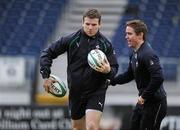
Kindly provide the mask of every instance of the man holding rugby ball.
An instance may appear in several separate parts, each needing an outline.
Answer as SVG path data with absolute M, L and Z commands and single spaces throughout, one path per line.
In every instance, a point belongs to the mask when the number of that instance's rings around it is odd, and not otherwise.
M 106 91 L 108 86 L 107 79 L 112 79 L 117 72 L 118 68 L 118 64 L 115 55 L 114 50 L 111 44 L 103 34 L 99 31 L 101 23 L 101 16 L 100 12 L 96 9 L 89 9 L 84 13 L 82 21 L 82 28 L 75 32 L 69 35 L 63 37 L 54 43 L 50 45 L 47 49 L 43 50 L 40 60 L 40 68 L 42 76 L 45 80 L 44 81 L 44 89 L 48 92 L 53 81 L 53 80 L 49 78 L 51 72 L 50 68 L 54 59 L 60 55 L 66 52 L 68 57 L 67 78 L 69 90 L 69 106 L 72 122 L 72 126 L 73 130 L 98 130 L 100 121 L 104 107 Z M 100 66 L 97 70 L 92 69 L 88 64 L 87 57 L 89 52 L 94 49 L 99 49 L 104 52 L 107 58 L 108 62 L 102 62 Z

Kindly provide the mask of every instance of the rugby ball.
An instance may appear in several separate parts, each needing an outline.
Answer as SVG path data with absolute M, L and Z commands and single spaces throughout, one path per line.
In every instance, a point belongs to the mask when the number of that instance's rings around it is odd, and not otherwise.
M 100 64 L 107 61 L 107 58 L 105 54 L 103 54 L 105 53 L 98 49 L 94 49 L 92 50 L 88 53 L 88 57 L 87 58 L 89 66 L 95 70 L 97 70 L 97 67 L 100 67 L 102 65 Z
M 58 77 L 54 75 L 50 75 L 50 79 L 51 78 L 55 80 L 57 81 L 51 85 L 51 89 L 50 93 L 55 96 L 58 97 L 64 97 L 65 96 L 67 92 L 67 88 L 64 82 Z

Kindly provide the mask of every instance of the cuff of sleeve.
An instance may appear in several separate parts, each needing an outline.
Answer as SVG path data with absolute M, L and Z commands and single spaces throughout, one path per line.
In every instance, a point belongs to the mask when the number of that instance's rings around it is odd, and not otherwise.
M 144 94 L 141 95 L 141 96 L 144 100 L 147 99 L 147 96 Z
M 111 79 L 112 75 L 113 75 L 113 71 L 112 70 L 108 73 L 104 75 L 109 79 Z
M 50 74 L 45 72 L 41 71 L 41 74 L 43 79 L 51 77 L 50 76 Z
M 43 75 L 42 78 L 45 79 L 49 78 L 49 76 L 47 75 Z
M 118 84 L 118 79 L 119 78 L 115 77 L 111 79 L 110 82 L 111 85 L 114 86 L 117 84 Z

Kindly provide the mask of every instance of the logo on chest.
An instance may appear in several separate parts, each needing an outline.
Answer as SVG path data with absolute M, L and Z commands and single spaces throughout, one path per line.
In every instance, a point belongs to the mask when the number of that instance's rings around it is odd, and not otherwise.
M 96 49 L 100 49 L 100 46 L 98 45 L 96 45 Z

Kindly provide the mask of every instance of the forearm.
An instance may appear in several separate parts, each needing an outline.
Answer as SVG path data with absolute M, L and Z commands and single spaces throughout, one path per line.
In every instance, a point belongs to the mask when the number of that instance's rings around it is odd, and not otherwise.
M 106 78 L 111 80 L 112 79 L 113 79 L 116 74 L 118 70 L 118 66 L 113 66 L 115 67 L 111 67 L 111 69 L 109 73 L 105 74 Z
M 113 85 L 120 84 L 124 84 L 129 82 L 133 80 L 134 78 L 134 77 L 126 72 L 122 74 L 120 74 L 112 79 L 111 80 L 111 84 Z

